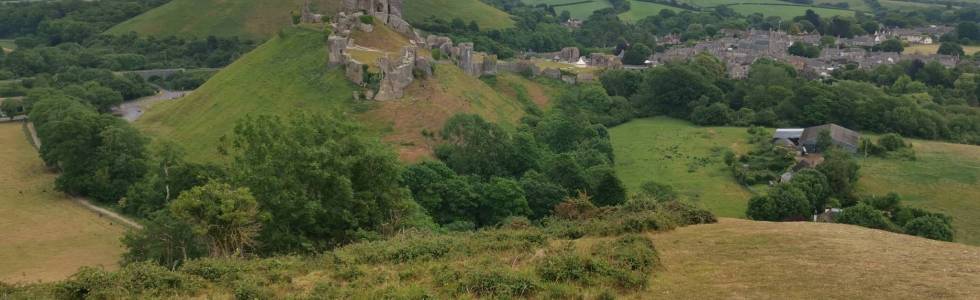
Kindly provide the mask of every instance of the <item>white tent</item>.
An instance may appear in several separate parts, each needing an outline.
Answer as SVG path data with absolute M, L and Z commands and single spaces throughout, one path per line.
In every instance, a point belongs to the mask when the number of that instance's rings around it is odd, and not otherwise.
M 575 64 L 576 68 L 577 67 L 583 68 L 588 66 L 589 65 L 585 62 L 584 57 L 580 57 L 580 58 Z

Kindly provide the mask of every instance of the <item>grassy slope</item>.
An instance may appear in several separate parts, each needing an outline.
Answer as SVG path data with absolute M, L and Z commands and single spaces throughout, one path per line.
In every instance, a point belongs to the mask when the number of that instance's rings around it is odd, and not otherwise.
M 350 100 L 355 87 L 350 84 L 339 69 L 328 70 L 325 65 L 326 50 L 320 33 L 304 30 L 290 30 L 286 38 L 276 37 L 220 72 L 187 98 L 154 106 L 136 125 L 156 136 L 177 141 L 187 149 L 193 160 L 204 161 L 219 158 L 217 150 L 223 136 L 230 134 L 236 121 L 249 114 L 271 113 L 280 115 L 299 110 L 306 112 L 352 112 L 354 104 Z M 436 133 L 450 116 L 458 112 L 478 113 L 491 120 L 509 124 L 519 119 L 523 114 L 522 106 L 512 97 L 508 97 L 505 89 L 495 89 L 476 78 L 465 75 L 457 66 L 446 63 L 436 65 L 436 78 L 425 81 L 417 81 L 409 87 L 403 100 L 363 104 L 360 110 L 371 109 L 358 116 L 366 125 L 397 146 L 402 158 L 412 161 L 431 154 L 430 142 L 421 135 L 422 129 Z M 396 53 L 408 40 L 391 36 L 386 27 L 378 27 L 373 34 L 355 34 L 354 39 L 358 44 Z M 545 86 L 511 75 L 501 75 L 502 81 L 525 87 L 534 102 L 545 104 L 548 97 Z
M 1 123 L 0 128 L 0 192 L 0 228 L 4 228 L 4 233 L 0 235 L 0 281 L 14 282 L 62 280 L 82 266 L 102 266 L 114 270 L 123 250 L 119 240 L 124 229 L 119 225 L 112 225 L 110 220 L 102 218 L 71 201 L 64 195 L 53 190 L 54 174 L 47 172 L 35 149 L 29 144 L 20 123 Z
M 747 135 L 744 128 L 711 128 L 697 127 L 683 121 L 663 118 L 637 120 L 612 128 L 610 132 L 615 153 L 617 171 L 629 190 L 635 191 L 643 182 L 652 181 L 671 185 L 683 195 L 702 204 L 721 217 L 743 217 L 746 203 L 751 196 L 751 192 L 735 182 L 720 155 L 712 153 L 711 149 L 731 147 L 744 152 Z M 697 166 L 697 160 L 702 158 L 710 159 L 710 163 L 703 166 Z
M 954 217 L 954 225 L 957 241 L 974 245 L 980 245 L 980 147 L 976 146 L 913 140 L 917 161 L 890 160 L 875 158 L 862 159 L 861 179 L 859 187 L 862 192 L 879 195 L 890 192 L 898 192 L 906 202 L 915 206 L 941 211 Z
M 745 151 L 744 144 L 746 137 L 745 128 L 712 128 L 698 127 L 686 122 L 667 118 L 639 119 L 610 130 L 617 159 L 617 170 L 629 189 L 636 189 L 642 182 L 650 180 L 671 184 L 683 194 L 700 202 L 720 216 L 743 216 L 746 203 L 751 194 L 737 184 L 719 158 L 711 155 L 710 147 L 735 145 L 736 151 Z M 862 179 L 859 183 L 859 193 L 880 195 L 892 191 L 899 193 L 909 204 L 946 213 L 954 217 L 954 226 L 957 231 L 956 241 L 980 246 L 980 202 L 974 199 L 980 199 L 980 147 L 974 146 L 915 140 L 914 145 L 918 157 L 916 161 L 870 158 L 860 159 Z M 712 161 L 708 166 L 699 168 L 693 173 L 688 172 L 688 166 L 696 157 L 709 157 Z
M 117 34 L 133 31 L 141 34 L 165 36 L 169 35 L 205 37 L 209 35 L 224 36 L 236 36 L 253 39 L 263 40 L 271 37 L 277 33 L 279 29 L 291 23 L 290 11 L 299 11 L 304 0 L 183 0 L 175 0 L 111 28 L 107 32 Z M 339 7 L 339 0 L 316 0 L 315 2 L 319 10 L 329 15 L 334 13 Z
M 512 27 L 514 22 L 507 13 L 486 4 L 478 0 L 407 0 L 404 4 L 403 13 L 408 21 L 412 23 L 420 22 L 431 16 L 448 20 L 458 17 L 467 22 L 472 21 L 476 21 L 483 29 L 492 28 L 496 29 Z
M 665 271 L 656 274 L 652 280 L 650 291 L 643 297 L 679 299 L 793 299 L 816 298 L 839 299 L 908 299 L 941 298 L 972 299 L 980 292 L 980 248 L 925 239 L 847 225 L 819 223 L 776 223 L 724 219 L 718 224 L 691 226 L 651 236 L 660 252 Z
M 405 100 L 381 102 L 377 108 L 366 113 L 363 118 L 368 124 L 372 124 L 386 135 L 386 140 L 398 146 L 400 157 L 410 162 L 429 155 L 435 144 L 421 135 L 422 129 L 432 132 L 438 132 L 446 121 L 455 114 L 460 112 L 477 113 L 490 120 L 504 124 L 514 124 L 523 114 L 522 106 L 513 98 L 508 97 L 476 78 L 466 75 L 457 66 L 447 63 L 438 63 L 436 67 L 436 74 L 433 79 L 416 81 L 407 88 Z
M 760 13 L 766 16 L 778 16 L 785 20 L 790 20 L 795 17 L 804 15 L 807 9 L 812 9 L 822 17 L 845 16 L 853 16 L 855 12 L 847 10 L 826 8 L 818 7 L 801 6 L 789 5 L 775 5 L 753 4 L 740 4 L 729 6 L 734 10 L 740 14 L 747 15 L 754 13 Z
M 326 50 L 321 33 L 308 30 L 289 30 L 285 38 L 275 37 L 215 75 L 204 85 L 188 97 L 172 102 L 160 103 L 147 112 L 136 125 L 151 134 L 180 142 L 195 160 L 213 160 L 219 155 L 216 150 L 222 136 L 230 133 L 239 119 L 249 114 L 287 114 L 291 112 L 332 112 L 348 110 L 353 89 L 340 70 L 327 70 L 326 65 Z

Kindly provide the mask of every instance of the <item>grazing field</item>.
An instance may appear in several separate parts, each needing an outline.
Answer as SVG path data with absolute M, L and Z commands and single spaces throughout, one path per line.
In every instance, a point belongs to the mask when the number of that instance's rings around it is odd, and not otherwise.
M 937 4 L 926 3 L 905 1 L 887 0 L 879 0 L 879 3 L 884 7 L 888 9 L 897 9 L 912 10 L 932 7 L 937 8 L 945 8 L 945 5 Z
M 444 19 L 448 21 L 458 17 L 467 22 L 476 21 L 482 29 L 499 29 L 512 27 L 514 22 L 507 13 L 478 0 L 409 0 L 404 3 L 403 12 L 405 19 L 412 23 L 421 22 L 430 17 L 435 17 Z
M 718 224 L 697 225 L 649 235 L 659 251 L 664 270 L 654 274 L 644 298 L 659 299 L 960 299 L 975 299 L 980 291 L 980 248 L 847 225 L 822 223 L 776 223 L 729 219 L 721 219 Z
M 834 5 L 838 3 L 848 3 L 848 9 L 869 12 L 871 11 L 871 9 L 864 0 L 815 0 L 814 3 L 816 5 Z
M 118 224 L 111 224 L 110 219 L 102 218 L 70 200 L 67 196 L 53 190 L 55 174 L 47 171 L 33 146 L 28 142 L 21 123 L 0 123 L 0 197 L 0 227 L 5 230 L 0 236 L 0 281 L 9 283 L 16 282 L 54 281 L 64 279 L 82 266 L 102 266 L 108 269 L 115 269 L 123 251 L 120 241 L 124 228 Z
M 736 183 L 730 172 L 713 152 L 711 148 L 732 146 L 737 153 L 748 150 L 744 144 L 747 136 L 744 128 L 714 127 L 699 127 L 684 121 L 666 118 L 639 119 L 610 129 L 616 157 L 616 169 L 631 192 L 644 182 L 650 180 L 673 185 L 681 194 L 701 203 L 720 216 L 742 218 L 750 193 Z M 980 146 L 964 145 L 930 141 L 911 140 L 917 155 L 917 160 L 911 161 L 898 159 L 858 158 L 861 166 L 858 192 L 863 195 L 883 195 L 889 192 L 897 192 L 907 204 L 949 214 L 954 218 L 955 241 L 980 246 Z M 689 173 L 690 166 L 695 166 L 694 171 Z
M 872 158 L 861 159 L 861 179 L 859 187 L 861 193 L 881 195 L 890 192 L 896 192 L 902 196 L 903 201 L 911 205 L 938 211 L 954 216 L 955 241 L 980 246 L 980 146 L 976 146 L 917 140 L 912 140 L 918 158 L 914 161 Z
M 933 44 L 929 45 L 913 45 L 906 47 L 903 53 L 908 54 L 936 54 L 940 45 L 941 44 Z M 962 46 L 965 54 L 972 55 L 980 51 L 980 46 Z
M 610 129 L 616 160 L 616 170 L 630 191 L 635 191 L 643 182 L 650 181 L 672 185 L 682 196 L 699 203 L 720 216 L 729 217 L 743 217 L 747 201 L 753 195 L 748 189 L 738 184 L 731 175 L 731 170 L 724 164 L 720 149 L 732 148 L 739 152 L 747 151 L 749 146 L 745 145 L 748 136 L 744 128 L 726 127 L 698 127 L 684 121 L 666 118 L 638 119 Z
M 631 8 L 630 10 L 619 15 L 620 19 L 626 22 L 637 22 L 649 16 L 657 15 L 661 11 L 665 9 L 677 12 L 684 10 L 679 8 L 655 3 L 636 1 L 631 1 Z
M 185 98 L 155 105 L 136 123 L 138 127 L 156 137 L 176 141 L 186 149 L 191 159 L 197 161 L 212 161 L 220 158 L 218 150 L 223 136 L 230 135 L 237 121 L 248 115 L 269 114 L 286 115 L 292 112 L 322 113 L 347 111 L 351 105 L 351 96 L 354 89 L 340 70 L 326 68 L 326 47 L 320 32 L 302 29 L 287 29 L 285 37 L 275 37 L 219 72 L 193 93 Z
M 167 36 L 172 35 L 206 37 L 210 35 L 228 37 L 235 36 L 249 39 L 264 40 L 273 36 L 282 28 L 291 24 L 291 11 L 299 11 L 305 0 L 237 0 L 233 1 L 217 0 L 174 0 L 170 2 L 110 28 L 107 33 L 121 34 L 133 31 L 145 35 Z M 327 15 L 332 15 L 339 9 L 340 1 L 334 0 L 315 0 L 314 5 L 317 10 Z
M 808 6 L 788 5 L 747 4 L 736 4 L 729 6 L 734 10 L 740 14 L 747 15 L 755 13 L 760 13 L 766 16 L 777 16 L 784 20 L 790 20 L 798 16 L 803 16 L 807 10 L 811 9 L 822 17 L 845 16 L 853 16 L 854 12 L 849 10 L 835 9 Z

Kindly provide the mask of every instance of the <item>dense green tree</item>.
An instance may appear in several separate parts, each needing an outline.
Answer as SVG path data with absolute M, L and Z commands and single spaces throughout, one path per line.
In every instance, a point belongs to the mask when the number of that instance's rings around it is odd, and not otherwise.
M 621 204 L 626 201 L 626 189 L 623 183 L 616 175 L 615 171 L 610 166 L 600 166 L 589 170 L 589 178 L 593 181 L 591 184 L 590 195 L 593 195 L 592 202 L 598 206 L 613 206 Z
M 954 236 L 954 232 L 947 222 L 935 216 L 923 216 L 911 220 L 905 225 L 904 229 L 907 234 L 923 237 L 931 239 L 952 242 Z
M 877 45 L 872 48 L 876 51 L 887 52 L 893 52 L 900 53 L 904 51 L 904 47 L 902 42 L 896 38 L 892 38 L 884 41 Z
M 897 232 L 901 230 L 894 225 L 883 212 L 878 210 L 871 206 L 864 203 L 859 203 L 858 205 L 844 209 L 834 220 L 839 223 L 856 225 L 871 228 Z
M 418 206 L 410 198 L 410 193 L 400 185 L 401 168 L 393 152 L 381 146 L 380 142 L 363 137 L 359 128 L 345 120 L 327 116 L 294 115 L 288 119 L 266 116 L 246 118 L 235 127 L 233 167 L 235 182 L 241 186 L 249 188 L 263 210 L 272 215 L 264 225 L 258 241 L 265 253 L 321 250 L 352 241 L 362 232 L 384 232 L 402 227 L 423 224 L 405 224 L 399 222 L 423 220 L 414 215 Z
M 827 201 L 831 194 L 830 183 L 825 175 L 814 169 L 803 169 L 793 175 L 792 179 L 789 185 L 803 192 L 811 205 L 811 210 L 821 212 L 825 208 Z
M 959 56 L 963 56 L 965 53 L 961 45 L 957 43 L 953 42 L 943 42 L 940 46 L 937 51 L 938 54 L 949 55 Z
M 475 188 L 480 198 L 480 206 L 477 213 L 478 224 L 483 226 L 496 225 L 508 217 L 513 216 L 527 216 L 532 214 L 532 213 L 520 184 L 516 181 L 512 179 L 497 177 L 493 177 L 487 182 L 476 183 Z
M 257 236 L 261 228 L 262 219 L 267 216 L 259 210 L 258 203 L 248 190 L 244 188 L 235 188 L 227 184 L 212 182 L 205 185 L 193 188 L 180 194 L 178 198 L 168 206 L 173 216 L 184 223 L 189 224 L 193 233 L 206 241 L 212 257 L 242 256 L 247 251 L 255 246 Z
M 649 58 L 653 51 L 647 46 L 643 44 L 636 44 L 626 50 L 623 59 L 623 63 L 629 65 L 644 65 L 646 60 Z
M 607 70 L 601 74 L 599 79 L 603 87 L 610 96 L 616 96 L 629 97 L 636 93 L 643 80 L 643 75 L 642 73 L 630 70 Z
M 403 176 L 403 182 L 411 190 L 414 200 L 425 209 L 438 224 L 447 224 L 459 221 L 464 221 L 476 223 L 476 214 L 480 204 L 479 197 L 475 192 L 470 182 L 465 178 L 459 176 L 441 161 L 425 161 L 408 167 Z
M 525 174 L 520 180 L 521 186 L 525 193 L 525 197 L 532 212 L 531 217 L 534 219 L 539 219 L 551 214 L 555 206 L 569 195 L 568 191 L 561 186 L 550 181 L 545 175 L 532 170 Z
M 805 57 L 810 58 L 816 58 L 820 56 L 821 49 L 814 45 L 802 42 L 796 42 L 788 48 L 789 54 L 797 56 Z
M 442 132 L 443 143 L 437 148 L 436 155 L 457 173 L 467 175 L 474 175 L 486 178 L 497 176 L 519 176 L 528 170 L 535 168 L 539 159 L 533 147 L 519 151 L 518 146 L 534 146 L 532 145 L 517 145 L 512 135 L 498 125 L 487 121 L 478 115 L 470 114 L 456 114 L 444 124 Z
M 824 162 L 817 166 L 817 170 L 826 176 L 831 188 L 832 195 L 840 199 L 847 199 L 851 197 L 858 179 L 860 166 L 848 153 L 838 150 L 824 152 Z
M 718 100 L 722 95 L 722 91 L 709 79 L 685 65 L 674 63 L 661 67 L 654 68 L 644 74 L 644 80 L 638 92 L 631 100 L 634 101 L 640 115 L 648 116 L 661 113 L 680 118 L 687 118 L 691 113 L 693 108 L 692 104 L 705 97 L 710 101 Z
M 208 255 L 208 251 L 204 242 L 194 235 L 190 225 L 182 222 L 171 215 L 169 210 L 160 210 L 150 215 L 146 221 L 142 230 L 129 230 L 122 239 L 122 243 L 126 246 L 127 250 L 122 259 L 124 264 L 140 262 L 151 261 L 163 266 L 173 268 L 191 259 L 203 257 Z

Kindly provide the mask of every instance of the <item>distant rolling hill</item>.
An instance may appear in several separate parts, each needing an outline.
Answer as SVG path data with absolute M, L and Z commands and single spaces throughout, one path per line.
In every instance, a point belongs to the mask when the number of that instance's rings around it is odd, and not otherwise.
M 356 87 L 349 83 L 341 69 L 329 69 L 326 65 L 326 46 L 321 32 L 299 28 L 291 28 L 284 31 L 286 35 L 274 37 L 217 74 L 195 92 L 183 99 L 158 104 L 149 110 L 137 123 L 137 127 L 160 139 L 172 140 L 183 146 L 194 161 L 210 161 L 221 158 L 217 149 L 222 143 L 222 137 L 230 135 L 237 121 L 247 115 L 268 114 L 287 115 L 293 112 L 322 113 L 343 113 L 353 115 L 370 129 L 396 146 L 403 159 L 411 161 L 430 154 L 431 147 L 422 135 L 423 129 L 434 132 L 441 128 L 445 120 L 459 112 L 479 113 L 488 119 L 506 124 L 514 124 L 523 114 L 523 103 L 533 102 L 543 107 L 554 89 L 510 73 L 502 74 L 491 85 L 475 77 L 467 76 L 457 67 L 447 62 L 437 63 L 435 79 L 418 80 L 407 88 L 405 99 L 383 102 L 351 100 Z M 384 31 L 378 28 L 373 35 L 361 36 L 357 42 L 370 45 L 389 43 L 395 39 L 379 33 Z M 386 41 L 371 41 L 382 37 Z
M 175 0 L 108 29 L 108 33 L 119 34 L 132 31 L 146 35 L 168 36 L 168 35 L 205 37 L 211 35 L 228 37 L 235 36 L 251 39 L 262 40 L 272 37 L 280 29 L 291 23 L 291 12 L 300 10 L 304 0 Z M 328 14 L 334 14 L 340 6 L 340 0 L 315 0 L 314 4 L 319 10 Z
M 107 33 L 116 34 L 135 32 L 145 35 L 167 36 L 171 35 L 204 37 L 210 35 L 229 37 L 233 36 L 264 41 L 276 34 L 278 30 L 290 24 L 291 20 L 291 12 L 300 10 L 304 0 L 175 0 L 113 27 Z M 508 14 L 478 0 L 405 0 L 404 9 L 405 18 L 411 22 L 420 22 L 431 16 L 449 20 L 458 17 L 467 22 L 476 21 L 482 28 L 504 28 L 512 26 L 514 22 Z M 333 15 L 341 8 L 340 0 L 314 0 L 314 5 L 316 10 L 327 15 Z

